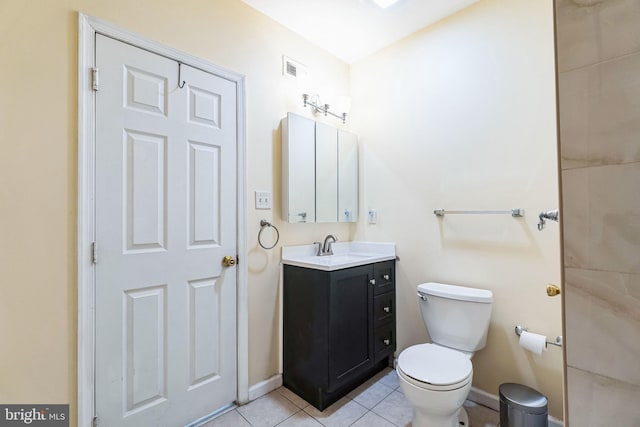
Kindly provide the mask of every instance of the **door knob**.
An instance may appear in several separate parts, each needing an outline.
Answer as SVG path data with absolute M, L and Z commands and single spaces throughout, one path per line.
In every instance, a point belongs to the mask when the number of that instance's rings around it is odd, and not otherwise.
M 222 260 L 222 262 L 223 266 L 228 267 L 232 266 L 236 264 L 236 260 L 231 256 L 224 256 Z
M 561 292 L 560 288 L 557 286 L 553 284 L 548 284 L 546 288 L 547 294 L 547 295 L 551 297 L 559 295 Z

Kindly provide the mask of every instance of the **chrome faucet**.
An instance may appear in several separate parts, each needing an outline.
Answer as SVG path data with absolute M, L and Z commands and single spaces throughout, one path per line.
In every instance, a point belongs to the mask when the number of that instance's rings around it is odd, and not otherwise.
M 332 243 L 336 242 L 337 238 L 333 235 L 330 234 L 325 237 L 320 254 L 321 256 L 328 255 L 333 255 L 332 247 Z
M 322 254 L 322 243 L 316 241 L 312 243 L 315 247 L 316 244 L 318 247 L 316 252 L 316 256 L 321 256 Z

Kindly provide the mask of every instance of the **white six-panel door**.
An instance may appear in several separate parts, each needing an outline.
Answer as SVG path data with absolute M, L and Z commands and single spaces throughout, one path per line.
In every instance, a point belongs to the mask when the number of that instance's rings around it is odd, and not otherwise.
M 95 223 L 98 260 L 95 271 L 96 359 L 95 398 L 99 426 L 181 426 L 234 401 L 236 397 L 236 267 L 223 267 L 222 260 L 226 254 L 235 258 L 237 249 L 236 234 L 236 83 L 181 64 L 180 80 L 185 82 L 183 89 L 178 87 L 179 64 L 175 61 L 97 34 L 96 45 L 96 64 L 100 71 L 100 87 L 96 97 L 96 154 Z

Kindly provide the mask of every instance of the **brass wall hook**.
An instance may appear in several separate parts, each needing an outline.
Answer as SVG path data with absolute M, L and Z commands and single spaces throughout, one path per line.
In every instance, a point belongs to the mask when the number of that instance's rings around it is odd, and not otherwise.
M 557 286 L 553 284 L 548 284 L 546 288 L 547 295 L 551 297 L 559 295 L 561 293 L 561 289 Z

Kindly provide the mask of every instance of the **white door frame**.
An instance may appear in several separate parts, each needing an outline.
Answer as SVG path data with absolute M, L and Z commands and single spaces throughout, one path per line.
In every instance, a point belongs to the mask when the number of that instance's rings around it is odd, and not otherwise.
M 152 41 L 93 17 L 79 13 L 78 92 L 78 204 L 77 247 L 78 301 L 78 385 L 78 427 L 91 427 L 95 411 L 95 271 L 92 259 L 92 244 L 95 234 L 95 93 L 92 87 L 92 68 L 95 63 L 95 34 L 99 33 L 226 79 L 236 83 L 237 107 L 237 248 L 239 262 L 237 268 L 237 403 L 244 403 L 249 400 L 248 367 L 248 311 L 246 225 L 246 140 L 245 77 L 239 74 L 225 69 L 196 57 Z

